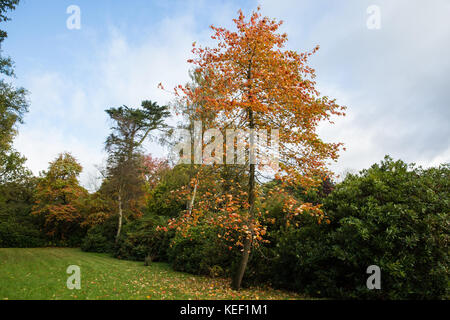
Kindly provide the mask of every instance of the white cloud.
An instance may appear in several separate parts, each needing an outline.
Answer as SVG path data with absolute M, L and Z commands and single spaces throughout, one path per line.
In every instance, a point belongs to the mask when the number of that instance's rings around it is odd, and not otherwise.
M 323 126 L 319 129 L 326 141 L 343 141 L 348 149 L 333 167 L 337 173 L 350 169 L 362 169 L 382 159 L 385 154 L 427 166 L 450 161 L 449 142 L 447 88 L 450 72 L 450 25 L 447 19 L 450 13 L 450 4 L 442 0 L 427 3 L 407 1 L 379 1 L 382 17 L 382 30 L 372 32 L 366 28 L 366 9 L 370 1 L 333 2 L 329 1 L 265 1 L 261 1 L 264 15 L 285 20 L 282 30 L 288 32 L 290 48 L 301 51 L 309 50 L 319 43 L 322 49 L 310 60 L 317 71 L 317 82 L 322 93 L 337 99 L 338 103 L 348 106 L 346 118 L 337 120 L 335 126 Z M 104 159 L 103 143 L 109 132 L 105 109 L 124 104 L 137 107 L 144 99 L 156 100 L 160 105 L 169 102 L 172 96 L 156 87 L 161 81 L 168 90 L 188 80 L 188 60 L 193 40 L 203 45 L 211 43 L 209 27 L 198 22 L 198 18 L 207 16 L 215 25 L 230 27 L 238 7 L 230 4 L 191 1 L 180 5 L 183 10 L 163 19 L 136 39 L 129 39 L 127 31 L 111 25 L 107 40 L 88 29 L 91 43 L 87 44 L 85 55 L 77 57 L 81 72 L 75 76 L 49 67 L 44 72 L 40 69 L 30 70 L 23 85 L 31 91 L 31 107 L 15 143 L 17 149 L 27 157 L 29 166 L 35 173 L 46 168 L 59 152 L 71 151 L 81 162 L 85 169 L 82 179 L 83 184 L 89 184 L 89 176 L 96 171 L 93 167 Z M 154 143 L 147 143 L 147 150 L 157 156 L 162 156 L 164 149 Z
M 157 88 L 158 83 L 162 82 L 168 90 L 187 81 L 189 66 L 186 62 L 190 53 L 192 42 L 199 39 L 199 35 L 194 32 L 194 23 L 192 16 L 168 18 L 155 28 L 154 33 L 146 35 L 137 43 L 131 43 L 124 34 L 114 27 L 110 27 L 110 35 L 107 41 L 95 46 L 95 51 L 85 58 L 93 68 L 82 78 L 78 78 L 52 70 L 45 72 L 39 70 L 30 72 L 26 77 L 24 86 L 31 92 L 30 98 L 31 102 L 30 111 L 25 120 L 26 124 L 21 127 L 15 143 L 16 148 L 28 158 L 27 164 L 34 173 L 47 169 L 48 165 L 60 152 L 68 151 L 78 158 L 85 169 L 81 177 L 82 183 L 87 186 L 91 183 L 91 176 L 97 171 L 94 166 L 104 161 L 103 143 L 109 133 L 107 116 L 104 110 L 110 107 L 124 105 L 139 106 L 142 100 L 149 99 L 165 105 L 173 96 Z M 151 142 L 146 144 L 147 151 L 161 157 L 164 151 L 161 146 Z
M 343 141 L 347 148 L 333 168 L 339 173 L 349 168 L 359 170 L 381 160 L 385 154 L 410 162 L 419 162 L 426 166 L 436 165 L 437 161 L 449 162 L 450 130 L 448 124 L 449 114 L 447 87 L 450 82 L 450 25 L 447 20 L 450 13 L 450 2 L 443 0 L 426 2 L 401 0 L 397 1 L 382 0 L 375 2 L 381 8 L 381 30 L 369 30 L 366 26 L 367 14 L 365 9 L 374 2 L 358 0 L 338 2 L 320 0 L 312 1 L 273 1 L 261 0 L 262 13 L 285 21 L 281 29 L 289 34 L 289 48 L 300 51 L 306 51 L 318 44 L 322 48 L 309 61 L 316 70 L 319 89 L 324 94 L 337 99 L 338 103 L 348 106 L 346 119 L 338 120 L 335 126 L 322 126 L 321 131 L 327 141 Z

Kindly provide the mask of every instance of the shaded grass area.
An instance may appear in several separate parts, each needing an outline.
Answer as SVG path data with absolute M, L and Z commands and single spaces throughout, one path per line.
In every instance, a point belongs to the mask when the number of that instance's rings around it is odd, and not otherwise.
M 301 299 L 301 295 L 267 288 L 254 288 L 244 289 L 238 292 L 231 290 L 228 279 L 215 279 L 173 271 L 167 263 L 154 263 L 146 268 L 142 262 L 127 261 L 115 259 L 105 254 L 89 253 L 73 248 L 0 248 L 0 299 L 120 299 L 268 299 Z M 81 270 L 81 290 L 69 290 L 65 284 L 69 276 L 66 272 L 68 265 L 78 265 Z

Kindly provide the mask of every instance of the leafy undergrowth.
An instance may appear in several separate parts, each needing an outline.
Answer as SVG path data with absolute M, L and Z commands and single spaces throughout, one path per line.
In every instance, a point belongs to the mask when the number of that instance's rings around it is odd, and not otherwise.
M 267 288 L 254 288 L 244 289 L 238 292 L 231 290 L 228 279 L 216 279 L 191 275 L 173 271 L 166 263 L 154 263 L 147 268 L 140 262 L 117 260 L 105 254 L 87 253 L 78 249 L 62 248 L 34 248 L 30 249 L 0 248 L 0 299 L 139 299 L 269 299 L 301 299 L 301 295 Z M 69 290 L 65 284 L 69 275 L 65 272 L 69 265 L 78 265 L 81 270 L 81 290 Z

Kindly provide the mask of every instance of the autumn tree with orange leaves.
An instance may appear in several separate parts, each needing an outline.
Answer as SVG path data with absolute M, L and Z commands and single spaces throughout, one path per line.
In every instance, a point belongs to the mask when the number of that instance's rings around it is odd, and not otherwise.
M 40 179 L 36 188 L 35 203 L 31 213 L 42 217 L 44 222 L 44 228 L 48 236 L 57 241 L 66 241 L 75 234 L 80 231 L 80 225 L 83 219 L 79 204 L 79 200 L 87 196 L 87 191 L 79 184 L 78 177 L 82 170 L 81 166 L 73 156 L 69 153 L 63 153 L 58 156 L 58 158 L 51 162 L 48 170 Z
M 342 143 L 327 143 L 320 139 L 316 131 L 318 124 L 325 120 L 332 122 L 330 117 L 344 115 L 344 107 L 340 106 L 333 100 L 321 95 L 316 89 L 315 72 L 308 64 L 308 58 L 317 51 L 318 46 L 310 52 L 300 53 L 284 49 L 288 35 L 277 32 L 282 22 L 260 16 L 259 8 L 248 20 L 240 10 L 239 17 L 233 20 L 238 30 L 234 31 L 212 26 L 213 34 L 211 38 L 217 41 L 216 47 L 200 47 L 193 43 L 194 59 L 188 60 L 194 67 L 195 72 L 202 75 L 202 85 L 198 86 L 185 85 L 175 88 L 175 94 L 198 113 L 212 114 L 216 115 L 210 124 L 222 129 L 270 130 L 279 129 L 279 165 L 273 177 L 281 182 L 281 188 L 287 186 L 300 186 L 306 190 L 317 187 L 323 177 L 331 174 L 327 168 L 330 160 L 336 160 Z M 233 205 L 245 210 L 239 210 L 240 231 L 243 236 L 241 243 L 242 256 L 238 269 L 232 281 L 232 287 L 236 290 L 240 287 L 252 247 L 264 232 L 257 228 L 258 218 L 262 213 L 254 206 L 258 195 L 257 177 L 263 172 L 262 165 L 250 162 L 247 152 L 245 169 L 246 185 L 240 187 L 239 198 L 231 199 L 224 194 L 223 200 L 239 200 Z M 307 213 L 319 216 L 319 222 L 322 214 L 319 206 L 306 203 L 301 203 L 290 197 L 285 204 L 286 214 L 293 215 Z M 225 209 L 224 215 L 230 213 Z

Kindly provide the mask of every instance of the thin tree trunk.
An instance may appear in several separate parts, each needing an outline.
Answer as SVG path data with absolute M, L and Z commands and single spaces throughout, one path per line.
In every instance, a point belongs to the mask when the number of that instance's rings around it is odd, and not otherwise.
M 195 139 L 194 134 L 195 136 L 194 127 L 194 122 L 190 117 L 190 124 L 188 128 L 190 131 L 190 143 L 191 151 L 194 149 L 194 141 Z M 188 187 L 191 188 L 191 182 L 194 175 L 194 155 L 191 153 L 190 161 L 189 180 Z M 191 209 L 193 205 L 193 200 L 196 196 L 194 195 L 191 200 L 186 201 L 186 209 L 189 214 L 191 213 Z
M 247 234 L 244 240 L 243 247 L 243 251 L 240 263 L 237 271 L 232 281 L 231 287 L 235 290 L 239 290 L 241 286 L 242 281 L 246 268 L 251 250 L 253 237 L 254 208 L 255 196 L 255 162 L 253 158 L 254 154 L 252 149 L 254 146 L 254 139 L 253 132 L 251 132 L 250 139 L 250 147 L 249 160 L 250 164 L 249 173 L 249 191 L 248 195 L 249 211 L 249 215 L 247 224 L 249 232 Z M 253 112 L 250 108 L 249 113 L 249 118 L 250 130 L 254 129 L 254 123 Z
M 240 263 L 237 271 L 233 279 L 232 284 L 232 289 L 239 290 L 241 286 L 242 281 L 247 265 L 252 246 L 253 234 L 254 204 L 254 183 L 255 165 L 251 163 L 250 168 L 250 175 L 249 179 L 250 184 L 249 191 L 249 203 L 250 207 L 249 212 L 249 219 L 248 226 L 250 231 L 249 232 L 244 240 L 243 247 L 243 251 Z
M 117 243 L 121 232 L 122 224 L 123 213 L 122 206 L 122 201 L 120 193 L 119 192 L 118 201 L 119 210 L 118 212 L 119 216 L 118 223 L 118 227 L 115 242 Z
M 196 180 L 196 181 L 193 192 L 192 198 L 189 205 L 189 210 L 188 208 L 189 216 L 192 212 L 193 208 L 196 195 L 197 188 L 198 182 L 198 180 Z

